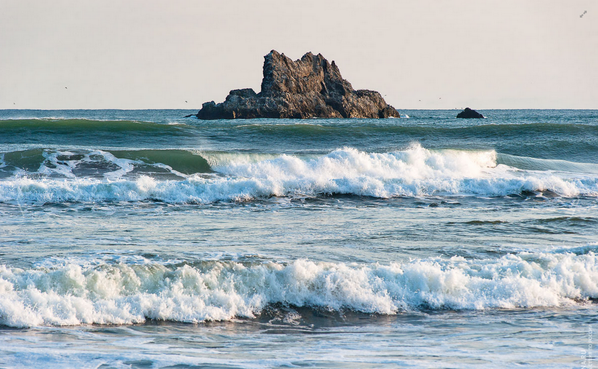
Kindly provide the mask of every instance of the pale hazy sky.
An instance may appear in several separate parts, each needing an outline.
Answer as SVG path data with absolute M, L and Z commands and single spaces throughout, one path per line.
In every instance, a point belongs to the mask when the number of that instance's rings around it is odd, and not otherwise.
M 96 0 L 0 0 L 0 109 L 179 108 L 199 109 L 204 101 L 222 101 L 230 89 L 250 87 L 259 92 L 262 75 L 263 56 L 273 48 L 296 60 L 309 50 L 336 61 L 343 75 L 354 87 L 378 90 L 397 109 L 494 108 L 598 108 L 598 1 L 455 0 L 437 1 L 348 0 L 340 1 L 231 0 L 209 1 L 173 0 Z

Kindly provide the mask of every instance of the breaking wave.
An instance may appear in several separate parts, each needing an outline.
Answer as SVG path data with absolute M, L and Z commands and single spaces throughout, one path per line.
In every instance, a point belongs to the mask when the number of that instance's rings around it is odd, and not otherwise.
M 366 313 L 395 314 L 405 311 L 436 309 L 466 309 L 555 307 L 584 303 L 598 296 L 598 258 L 594 247 L 583 252 L 559 251 L 552 253 L 532 253 L 510 254 L 497 259 L 467 260 L 461 257 L 446 259 L 427 259 L 389 265 L 332 263 L 301 260 L 290 262 L 231 260 L 211 260 L 159 262 L 139 256 L 129 260 L 96 257 L 92 260 L 54 259 L 28 269 L 0 266 L 0 324 L 15 327 L 47 325 L 112 324 L 140 323 L 149 319 L 188 322 L 253 318 L 268 307 L 279 304 L 290 307 L 304 307 L 342 312 L 348 310 Z
M 159 201 L 170 203 L 210 203 L 218 201 L 248 201 L 273 197 L 315 197 L 341 194 L 381 198 L 427 196 L 477 196 L 488 197 L 548 193 L 552 196 L 598 196 L 598 170 L 597 165 L 516 157 L 498 154 L 494 151 L 428 150 L 417 143 L 404 150 L 386 153 L 369 153 L 350 148 L 338 149 L 324 155 L 280 155 L 195 152 L 182 150 L 96 151 L 76 152 L 35 149 L 23 152 L 4 153 L 0 158 L 0 201 L 50 202 Z

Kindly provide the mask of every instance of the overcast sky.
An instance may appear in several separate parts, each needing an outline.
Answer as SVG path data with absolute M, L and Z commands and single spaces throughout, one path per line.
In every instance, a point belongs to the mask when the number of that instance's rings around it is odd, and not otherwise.
M 0 0 L 0 109 L 179 108 L 199 109 L 204 101 L 222 101 L 231 89 L 250 87 L 259 92 L 262 75 L 263 56 L 273 48 L 296 60 L 309 50 L 337 62 L 344 78 L 350 81 L 355 89 L 379 90 L 388 103 L 399 109 L 500 108 L 598 108 L 598 1 L 454 0 L 441 1 L 353 0 L 332 1 L 242 0 L 193 1 L 189 0 L 94 0 Z

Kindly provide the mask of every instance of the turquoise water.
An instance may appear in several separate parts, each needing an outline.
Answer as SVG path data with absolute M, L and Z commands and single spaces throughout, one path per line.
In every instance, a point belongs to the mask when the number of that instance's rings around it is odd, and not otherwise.
M 554 368 L 592 366 L 598 287 L 598 110 L 487 110 L 483 120 L 455 120 L 457 111 L 400 111 L 409 118 L 377 120 L 268 120 L 202 121 L 186 116 L 192 111 L 160 110 L 41 111 L 3 110 L 0 119 L 0 366 L 101 367 L 385 367 L 401 365 L 420 367 L 498 367 L 524 365 Z

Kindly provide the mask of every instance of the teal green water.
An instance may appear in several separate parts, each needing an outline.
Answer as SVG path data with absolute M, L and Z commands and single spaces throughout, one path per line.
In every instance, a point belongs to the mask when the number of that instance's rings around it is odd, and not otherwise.
M 593 365 L 598 268 L 598 110 L 488 110 L 484 120 L 455 120 L 457 111 L 404 111 L 409 118 L 378 120 L 269 120 L 205 121 L 182 117 L 193 112 L 166 110 L 38 111 L 0 110 L 0 366 L 15 367 L 195 367 L 458 367 L 500 366 L 579 367 Z

